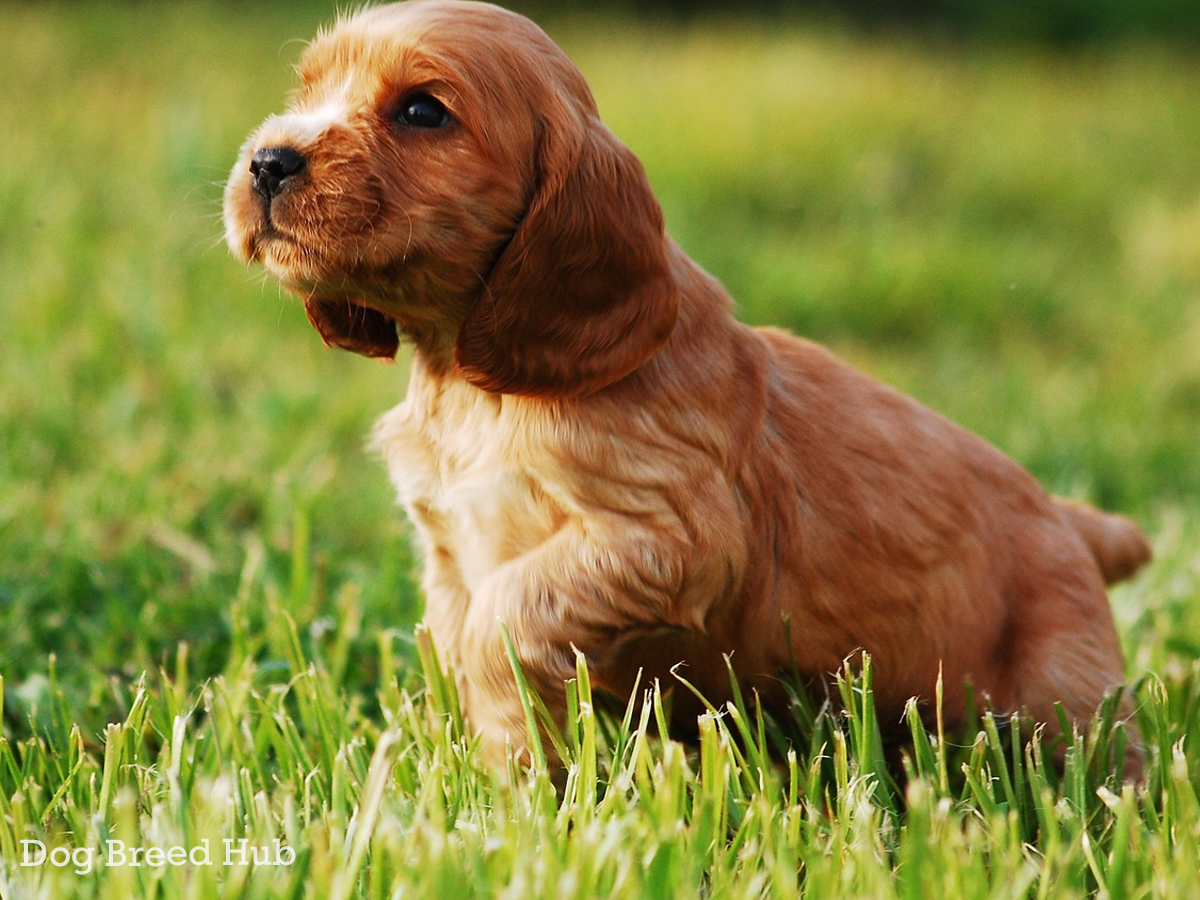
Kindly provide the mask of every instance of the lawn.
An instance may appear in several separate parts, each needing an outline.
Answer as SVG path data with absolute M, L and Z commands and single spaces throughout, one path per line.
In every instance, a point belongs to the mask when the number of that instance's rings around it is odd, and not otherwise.
M 916 735 L 901 772 L 883 766 L 867 683 L 849 678 L 845 716 L 798 705 L 796 722 L 759 722 L 751 699 L 702 720 L 698 748 L 658 739 L 659 697 L 608 713 L 594 708 L 581 671 L 578 717 L 566 731 L 570 775 L 482 769 L 428 644 L 414 628 L 421 611 L 406 527 L 381 466 L 363 447 L 372 419 L 403 396 L 406 370 L 323 349 L 297 303 L 232 259 L 221 242 L 221 186 L 244 135 L 282 103 L 301 44 L 331 12 L 324 3 L 0 4 L 0 680 L 0 898 L 419 897 L 1200 897 L 1200 105 L 1200 62 L 1181 49 L 1119 43 L 1074 50 L 950 43 L 911 34 L 861 34 L 818 23 L 707 18 L 687 23 L 559 13 L 544 23 L 589 77 L 606 121 L 644 160 L 676 239 L 730 288 L 746 321 L 787 325 L 996 442 L 1053 489 L 1134 515 L 1153 537 L 1158 558 L 1142 577 L 1112 593 L 1151 759 L 1146 785 L 1122 787 L 1106 757 L 1123 735 L 1105 715 L 1069 749 L 1062 773 L 986 716 L 968 735 Z M 104 856 L 111 840 L 164 859 Z

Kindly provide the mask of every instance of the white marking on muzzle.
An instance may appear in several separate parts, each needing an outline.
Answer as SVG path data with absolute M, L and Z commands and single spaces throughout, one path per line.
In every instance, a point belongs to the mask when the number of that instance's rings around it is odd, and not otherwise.
M 352 80 L 348 78 L 337 91 L 330 93 L 324 101 L 310 109 L 271 116 L 264 123 L 261 130 L 262 138 L 271 143 L 286 143 L 302 147 L 316 141 L 333 126 L 348 126 L 351 112 L 349 98 Z M 267 144 L 260 142 L 260 147 Z

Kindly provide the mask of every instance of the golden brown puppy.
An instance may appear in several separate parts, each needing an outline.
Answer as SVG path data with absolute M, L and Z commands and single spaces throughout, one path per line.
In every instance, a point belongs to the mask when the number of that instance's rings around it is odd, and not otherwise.
M 258 262 L 299 296 L 325 342 L 369 356 L 393 357 L 401 335 L 416 347 L 408 399 L 381 419 L 375 436 L 423 548 L 427 623 L 459 679 L 467 714 L 495 760 L 525 735 L 522 711 L 496 622 L 507 622 L 525 671 L 555 714 L 564 713 L 563 682 L 574 674 L 573 645 L 585 653 L 597 684 L 627 693 L 639 668 L 662 678 L 676 662 L 715 701 L 728 693 L 723 655 L 770 699 L 777 672 L 793 664 L 817 682 L 859 649 L 872 654 L 880 718 L 895 722 L 909 696 L 930 697 L 941 667 L 948 723 L 960 722 L 969 682 L 1000 710 L 1021 710 L 1052 724 L 1056 700 L 1076 719 L 1086 719 L 1125 673 L 1104 584 L 1134 572 L 1150 555 L 1141 531 L 1123 519 L 1049 497 L 1025 471 L 980 439 L 800 338 L 735 322 L 726 293 L 665 235 L 662 216 L 639 162 L 602 124 L 583 76 L 545 34 L 526 19 L 489 5 L 451 0 L 416 0 L 363 11 L 316 38 L 299 65 L 301 84 L 287 113 L 269 118 L 248 140 L 228 182 L 224 208 L 228 242 L 240 259 Z

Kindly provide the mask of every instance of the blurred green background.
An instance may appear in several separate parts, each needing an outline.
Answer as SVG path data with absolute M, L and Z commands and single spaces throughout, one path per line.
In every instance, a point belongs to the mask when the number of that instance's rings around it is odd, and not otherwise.
M 644 160 L 676 240 L 729 287 L 746 322 L 781 324 L 814 339 L 997 443 L 1053 489 L 1132 513 L 1156 534 L 1195 534 L 1200 508 L 1200 68 L 1192 3 L 1149 2 L 1135 23 L 1128 4 L 1025 0 L 1004 16 L 987 6 L 943 1 L 792 8 L 778 2 L 755 16 L 713 6 L 530 7 L 589 77 L 606 122 Z M 104 715 L 109 679 L 129 679 L 188 644 L 198 674 L 220 671 L 232 640 L 253 640 L 258 620 L 286 609 L 316 642 L 340 608 L 364 609 L 360 681 L 370 683 L 375 629 L 410 626 L 420 613 L 404 523 L 381 465 L 362 448 L 373 419 L 403 396 L 406 371 L 323 348 L 294 301 L 232 259 L 221 242 L 221 185 L 245 135 L 283 102 L 304 40 L 333 15 L 333 3 L 0 4 L 0 634 L 9 721 L 20 722 L 43 692 L 50 653 L 83 714 Z M 1179 618 L 1154 640 L 1195 656 L 1194 618 Z M 1195 585 L 1195 555 L 1177 569 Z
M 1192 0 L 994 0 L 803 0 L 747 0 L 734 8 L 761 16 L 803 15 L 809 18 L 819 17 L 844 25 L 877 31 L 907 30 L 950 37 L 996 41 L 1031 41 L 1064 48 L 1143 37 L 1185 44 L 1200 38 L 1200 15 Z M 603 6 L 631 12 L 667 13 L 678 18 L 730 8 L 724 0 L 611 0 Z M 551 0 L 528 0 L 521 6 L 545 14 L 565 4 Z M 568 0 L 568 6 L 587 6 L 584 0 Z

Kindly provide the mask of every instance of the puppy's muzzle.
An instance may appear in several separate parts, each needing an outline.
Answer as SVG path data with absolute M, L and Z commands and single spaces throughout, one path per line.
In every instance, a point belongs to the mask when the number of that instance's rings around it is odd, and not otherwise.
M 305 157 L 291 146 L 277 146 L 259 149 L 253 156 L 249 168 L 252 178 L 252 189 L 268 202 L 280 194 L 292 179 L 303 171 L 306 166 Z

